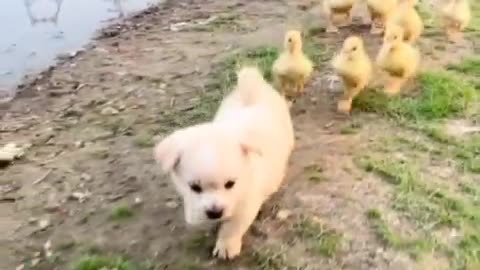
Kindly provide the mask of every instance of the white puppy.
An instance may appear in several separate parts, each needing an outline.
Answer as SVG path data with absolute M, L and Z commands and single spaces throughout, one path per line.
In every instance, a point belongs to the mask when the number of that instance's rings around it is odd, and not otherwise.
M 272 193 L 276 192 L 285 176 L 287 163 L 294 146 L 294 133 L 287 103 L 265 80 L 257 68 L 245 67 L 238 72 L 238 85 L 223 101 L 213 121 L 182 129 L 171 134 L 156 146 L 154 152 L 155 158 L 165 172 L 170 173 L 173 181 L 184 201 L 185 219 L 188 224 L 199 224 L 212 220 L 222 222 L 213 255 L 225 259 L 235 258 L 241 252 L 242 238 L 256 217 L 262 204 Z

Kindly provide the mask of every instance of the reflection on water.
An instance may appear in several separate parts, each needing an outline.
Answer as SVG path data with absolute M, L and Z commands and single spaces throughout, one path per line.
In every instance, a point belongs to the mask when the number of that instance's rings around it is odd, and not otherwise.
M 0 90 L 13 87 L 27 73 L 37 71 L 53 63 L 56 55 L 73 51 L 78 49 L 85 44 L 98 28 L 108 19 L 123 17 L 129 13 L 143 9 L 161 0 L 0 0 Z

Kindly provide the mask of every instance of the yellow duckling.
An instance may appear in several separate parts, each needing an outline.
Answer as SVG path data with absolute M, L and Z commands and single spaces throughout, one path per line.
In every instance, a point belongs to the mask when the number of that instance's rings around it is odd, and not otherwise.
M 367 0 L 367 6 L 372 20 L 371 33 L 374 34 L 379 34 L 384 32 L 385 26 L 390 17 L 397 7 L 397 0 Z
M 442 7 L 441 12 L 442 17 L 444 22 L 444 27 L 447 37 L 451 41 L 456 42 L 462 38 L 462 33 L 471 21 L 472 16 L 471 12 L 471 8 L 468 0 L 447 0 L 446 4 Z
M 372 64 L 370 58 L 365 50 L 363 41 L 360 37 L 352 36 L 345 40 L 339 53 L 333 58 L 332 65 L 336 73 L 342 78 L 345 88 L 343 97 L 338 103 L 338 111 L 344 113 L 349 113 L 351 110 L 352 101 L 368 84 L 371 78 L 372 72 Z
M 287 96 L 294 96 L 304 93 L 304 87 L 305 83 L 309 78 L 313 70 L 313 64 L 303 52 L 301 32 L 292 30 L 287 32 L 285 36 L 285 49 L 273 65 L 272 72 L 280 90 Z
M 383 44 L 377 56 L 376 63 L 379 68 L 387 73 L 388 77 L 389 77 L 385 85 L 385 93 L 389 95 L 395 95 L 399 93 L 407 80 L 414 77 L 419 66 L 420 58 L 419 51 L 410 44 L 404 41 L 404 32 L 402 28 L 394 24 L 389 24 L 386 29 L 386 31 Z
M 404 31 L 404 40 L 408 43 L 412 44 L 416 42 L 421 35 L 424 29 L 424 25 L 422 20 L 415 8 L 417 1 L 415 0 L 404 0 L 400 2 L 397 8 L 391 17 L 389 22 L 386 24 L 396 24 L 401 27 Z
M 347 22 L 347 24 L 350 24 L 352 20 L 351 13 L 353 6 L 358 0 L 323 0 L 323 8 L 328 17 L 328 25 L 326 29 L 327 32 L 334 33 L 338 32 L 338 25 L 344 22 Z

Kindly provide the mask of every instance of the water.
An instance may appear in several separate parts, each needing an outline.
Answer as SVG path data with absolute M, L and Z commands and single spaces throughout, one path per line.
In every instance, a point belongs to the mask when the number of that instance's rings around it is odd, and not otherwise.
M 54 63 L 55 57 L 60 54 L 72 52 L 79 49 L 86 44 L 96 31 L 105 24 L 107 20 L 123 17 L 132 12 L 139 11 L 161 0 L 0 0 L 0 92 L 12 92 L 16 85 L 20 82 L 24 75 L 41 70 Z

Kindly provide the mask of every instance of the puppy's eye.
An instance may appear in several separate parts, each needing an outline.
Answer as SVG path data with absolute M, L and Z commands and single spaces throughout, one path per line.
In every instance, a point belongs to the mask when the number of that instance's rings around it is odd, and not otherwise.
M 201 193 L 202 191 L 202 187 L 198 184 L 191 184 L 190 187 L 192 190 L 193 191 L 196 193 Z
M 225 186 L 226 189 L 230 189 L 234 187 L 235 183 L 235 181 L 231 180 L 230 180 L 226 182 L 224 186 Z

